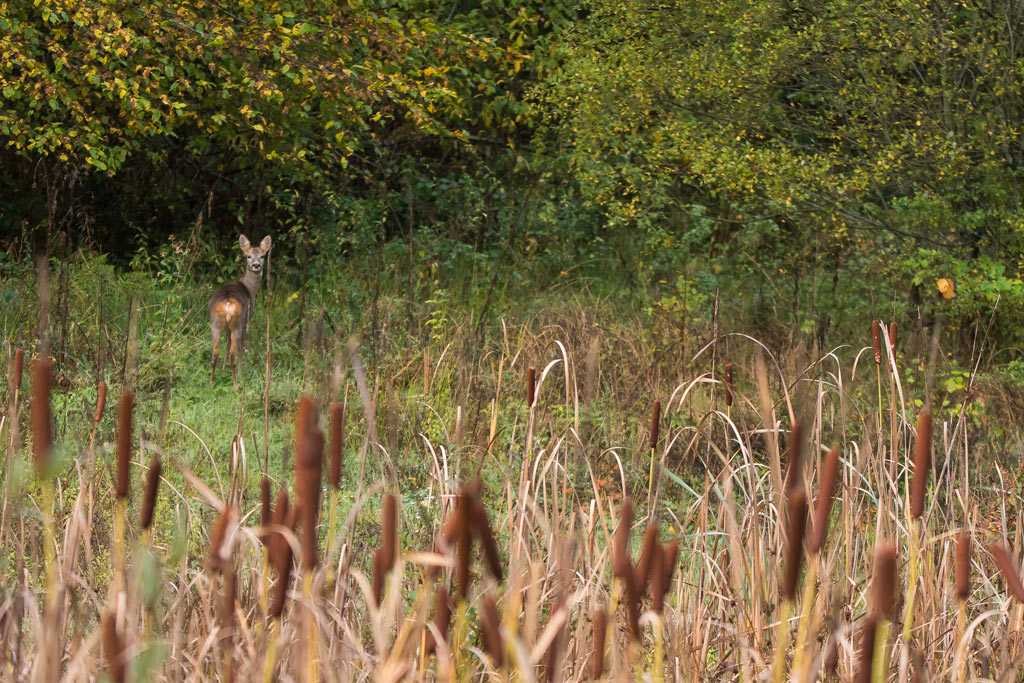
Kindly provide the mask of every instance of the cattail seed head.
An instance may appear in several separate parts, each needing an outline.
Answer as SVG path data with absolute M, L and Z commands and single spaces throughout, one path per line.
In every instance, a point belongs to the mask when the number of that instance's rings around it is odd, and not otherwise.
M 490 657 L 496 669 L 501 669 L 504 665 L 504 645 L 499 626 L 500 622 L 495 601 L 490 595 L 483 595 L 480 600 L 479 616 L 481 631 L 481 637 L 485 650 Z
M 872 608 L 880 614 L 890 617 L 896 608 L 898 571 L 897 555 L 896 546 L 888 542 L 880 542 L 875 546 L 874 573 L 871 584 L 873 604 Z
M 667 545 L 662 548 L 662 554 L 663 571 L 660 586 L 655 588 L 654 605 L 659 614 L 664 603 L 664 599 L 671 587 L 675 569 L 678 563 L 679 549 L 679 543 L 678 539 L 672 539 Z
M 536 383 L 536 373 L 534 365 L 527 368 L 527 386 L 526 401 L 528 409 L 534 406 Z
M 801 420 L 795 420 L 788 438 L 789 461 L 784 489 L 787 493 L 803 486 L 802 467 L 803 441 L 803 426 Z
M 650 446 L 652 450 L 657 449 L 659 435 L 661 414 L 661 405 L 660 400 L 655 400 L 652 409 L 650 433 Z
M 459 599 L 464 600 L 468 597 L 470 576 L 470 558 L 472 551 L 472 537 L 470 503 L 470 495 L 464 490 L 458 494 L 456 501 L 457 513 L 457 525 L 455 529 L 456 537 L 456 577 Z
M 497 582 L 503 580 L 503 567 L 500 556 L 500 552 L 481 497 L 479 494 L 470 497 L 470 523 L 472 532 L 480 542 L 483 550 L 484 559 L 489 572 Z
M 1018 570 L 1018 566 L 1008 549 L 999 544 L 993 544 L 988 548 L 1006 582 L 1008 591 L 1019 603 L 1024 603 L 1024 585 L 1022 585 L 1021 578 Z
M 452 612 L 449 592 L 445 586 L 439 586 L 435 593 L 435 598 L 434 623 L 443 641 L 447 641 Z M 427 636 L 426 653 L 430 654 L 436 651 L 436 643 L 433 633 L 428 632 Z
M 635 642 L 639 642 L 641 635 L 639 620 L 641 612 L 641 597 L 638 592 L 633 572 L 628 570 L 622 579 L 624 590 L 624 598 L 626 610 L 628 632 L 630 636 Z
M 397 558 L 396 546 L 397 542 L 397 500 L 393 494 L 388 494 L 384 497 L 382 515 L 382 522 L 381 559 L 382 569 L 385 574 L 393 568 Z
M 278 534 L 276 543 L 272 544 L 271 560 L 277 573 L 277 579 L 274 585 L 271 602 L 268 613 L 274 619 L 280 619 L 286 600 L 291 578 L 293 553 L 291 544 L 282 536 Z M 275 521 L 280 511 L 285 511 L 281 524 L 289 530 L 295 529 L 297 510 L 293 507 L 289 509 L 286 492 L 282 491 L 278 497 L 278 504 L 274 510 Z
M 882 360 L 881 335 L 880 327 L 881 325 L 879 320 L 872 320 L 872 333 L 874 357 L 876 364 L 881 364 Z
M 972 546 L 971 535 L 965 531 L 961 531 L 956 537 L 955 562 L 955 597 L 962 602 L 968 598 L 970 591 L 971 556 Z
M 270 524 L 274 526 L 284 526 L 286 522 L 289 512 L 289 499 L 286 489 L 281 489 L 276 497 L 275 502 L 270 514 Z M 266 539 L 268 554 L 271 565 L 276 567 L 275 559 L 280 551 L 279 546 L 286 541 L 280 531 L 273 531 L 266 534 Z
M 594 648 L 592 656 L 591 671 L 591 679 L 598 680 L 602 678 L 604 670 L 605 650 L 605 646 L 607 626 L 607 611 L 604 609 L 599 609 L 594 612 L 593 620 L 594 634 Z
M 329 455 L 329 465 L 328 482 L 335 490 L 339 489 L 342 466 L 342 458 L 344 443 L 345 406 L 338 402 L 332 402 L 329 411 L 329 428 L 330 432 Z
M 913 518 L 918 519 L 922 516 L 924 509 L 925 497 L 931 464 L 932 426 L 932 416 L 929 408 L 925 406 L 920 413 L 917 426 L 913 478 L 911 486 L 910 512 Z
M 98 425 L 102 417 L 104 411 L 107 394 L 107 384 L 103 379 L 99 383 L 97 393 L 97 399 L 94 414 L 94 425 Z
M 659 548 L 658 536 L 659 526 L 658 522 L 653 522 L 648 527 L 645 533 L 640 555 L 634 569 L 634 580 L 638 595 L 642 598 L 646 591 L 649 584 L 653 579 L 654 566 L 656 562 L 656 555 Z
M 32 364 L 33 381 L 32 388 L 33 395 L 31 410 L 34 461 L 37 473 L 42 475 L 49 472 L 53 447 L 50 398 L 53 378 L 53 365 L 48 359 L 40 359 Z
M 19 348 L 15 350 L 12 373 L 10 380 L 11 387 L 15 391 L 19 390 L 22 382 L 24 359 L 24 353 L 23 349 Z
M 296 454 L 295 475 L 297 501 L 303 513 L 297 518 L 301 533 L 302 566 L 307 571 L 314 570 L 318 563 L 317 547 L 318 537 L 317 527 L 319 512 L 323 459 L 324 436 L 319 427 L 316 408 L 312 397 L 307 394 L 300 398 L 296 414 L 295 429 Z
M 210 549 L 206 562 L 206 566 L 210 571 L 223 572 L 227 565 L 227 559 L 232 554 L 228 542 L 228 533 L 235 516 L 234 507 L 226 507 L 220 514 L 210 534 Z
M 791 601 L 795 599 L 797 586 L 800 574 L 803 554 L 803 541 L 805 531 L 808 505 L 806 493 L 801 489 L 795 489 L 788 494 L 787 503 L 789 518 L 786 539 L 787 540 L 785 572 L 781 589 L 782 598 Z
M 372 559 L 372 581 L 371 585 L 372 589 L 374 604 L 379 607 L 381 603 L 383 595 L 383 591 L 387 569 L 385 567 L 385 552 L 383 548 L 378 548 L 374 553 Z
M 142 529 L 148 529 L 151 527 L 158 488 L 162 470 L 162 465 L 159 457 L 154 456 L 149 467 L 144 488 L 144 494 L 140 518 L 140 525 Z
M 725 402 L 727 406 L 733 406 L 733 363 L 729 362 L 724 364 Z
M 116 611 L 107 611 L 102 619 L 103 648 L 108 662 L 110 679 L 116 683 L 123 683 L 126 679 L 126 669 L 124 659 L 124 653 L 123 640 L 117 624 Z
M 621 504 L 619 523 L 614 533 L 613 546 L 612 569 L 613 576 L 622 579 L 628 577 L 632 578 L 632 563 L 630 555 L 630 541 L 633 516 L 633 508 L 631 499 L 625 498 Z
M 271 524 L 272 517 L 271 496 L 271 483 L 269 477 L 265 474 L 261 477 L 260 486 L 260 525 L 263 530 L 261 537 L 261 542 L 265 547 L 269 547 L 269 537 L 266 531 L 267 527 Z
M 664 602 L 665 578 L 665 570 L 664 547 L 660 543 L 656 543 L 651 553 L 651 560 L 649 573 L 652 598 L 652 608 L 655 613 L 662 614 Z
M 830 450 L 826 457 L 819 485 L 819 494 L 816 502 L 812 535 L 808 548 L 808 552 L 815 555 L 821 552 L 827 540 L 828 527 L 830 514 L 836 491 L 840 466 L 840 451 L 838 446 L 834 445 Z
M 857 667 L 855 678 L 856 683 L 870 683 L 872 675 L 872 666 L 875 646 L 876 634 L 879 618 L 877 613 L 872 612 L 866 618 L 862 626 Z
M 118 409 L 118 417 L 116 441 L 116 469 L 115 492 L 116 497 L 122 500 L 127 498 L 129 494 L 129 470 L 132 450 L 133 432 L 133 394 L 130 388 L 125 388 L 122 392 Z
M 894 356 L 897 344 L 898 326 L 896 321 L 891 321 L 888 328 L 890 347 L 892 352 Z

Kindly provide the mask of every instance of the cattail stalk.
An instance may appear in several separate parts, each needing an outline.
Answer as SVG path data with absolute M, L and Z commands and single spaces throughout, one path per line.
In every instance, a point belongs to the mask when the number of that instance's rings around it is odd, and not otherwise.
M 504 668 L 505 660 L 504 643 L 500 631 L 500 623 L 495 600 L 489 595 L 485 595 L 480 598 L 479 616 L 481 631 L 481 636 L 485 650 L 491 658 L 495 668 L 500 671 Z

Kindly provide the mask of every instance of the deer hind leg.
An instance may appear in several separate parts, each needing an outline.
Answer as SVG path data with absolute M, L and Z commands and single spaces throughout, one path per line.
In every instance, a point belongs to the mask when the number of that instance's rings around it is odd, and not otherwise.
M 237 390 L 238 386 L 237 377 L 237 369 L 239 362 L 239 352 L 241 345 L 241 330 L 237 328 L 231 330 L 229 350 L 229 357 L 231 365 L 234 388 Z
M 210 381 L 212 384 L 217 365 L 219 354 L 220 339 L 223 328 L 215 323 L 211 325 L 213 346 L 211 366 Z

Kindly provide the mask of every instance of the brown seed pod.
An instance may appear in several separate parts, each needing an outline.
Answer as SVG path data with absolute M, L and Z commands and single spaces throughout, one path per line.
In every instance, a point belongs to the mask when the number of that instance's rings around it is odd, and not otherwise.
M 785 572 L 781 589 L 782 598 L 791 601 L 795 599 L 801 568 L 803 552 L 803 544 L 808 506 L 806 493 L 800 489 L 790 491 L 787 497 L 787 504 L 789 516 L 786 538 L 786 557 Z
M 504 665 L 504 645 L 499 626 L 500 622 L 495 601 L 490 595 L 485 595 L 480 598 L 479 618 L 481 630 L 481 637 L 485 650 L 491 659 L 495 668 L 500 670 Z
M 795 489 L 803 487 L 802 466 L 803 444 L 803 426 L 801 420 L 795 420 L 788 438 L 789 459 L 784 489 L 787 493 Z
M 295 467 L 296 495 L 303 514 L 297 518 L 301 533 L 302 566 L 307 572 L 315 569 L 318 563 L 318 526 L 323 460 L 324 435 L 319 427 L 315 404 L 309 395 L 303 395 L 300 399 L 296 414 L 295 431 L 296 446 Z
M 661 555 L 662 559 L 663 569 L 661 577 L 661 584 L 654 589 L 654 595 L 653 606 L 658 613 L 662 612 L 665 598 L 671 586 L 676 566 L 678 562 L 679 548 L 679 543 L 678 539 L 672 539 L 667 545 L 663 547 Z
M 447 641 L 452 612 L 451 607 L 451 601 L 449 593 L 445 586 L 439 586 L 435 593 L 435 613 L 434 623 L 443 640 Z M 427 635 L 426 654 L 431 654 L 436 651 L 436 642 L 433 633 L 428 631 Z
M 142 529 L 148 529 L 151 527 L 158 488 L 162 470 L 162 465 L 158 456 L 154 456 L 149 467 L 144 488 L 144 494 L 140 518 L 140 525 Z
M 101 380 L 98 385 L 97 395 L 97 399 L 94 414 L 94 425 L 98 425 L 105 409 L 105 405 L 108 387 L 105 381 Z
M 932 416 L 929 408 L 925 406 L 920 413 L 917 426 L 913 477 L 911 487 L 910 513 L 914 519 L 919 519 L 923 514 L 929 474 L 931 465 L 932 425 Z
M 387 494 L 384 498 L 382 511 L 381 568 L 385 574 L 393 568 L 397 558 L 396 546 L 397 542 L 397 500 L 393 494 Z
M 965 531 L 961 531 L 956 537 L 955 562 L 955 588 L 954 592 L 957 600 L 964 601 L 968 598 L 970 591 L 971 556 L 972 546 L 971 535 Z
M 866 618 L 862 626 L 857 667 L 855 678 L 856 683 L 870 683 L 872 675 L 872 665 L 875 646 L 876 634 L 879 618 L 877 613 L 872 612 Z
M 888 328 L 890 347 L 894 356 L 897 344 L 898 326 L 896 321 L 891 321 Z
M 291 578 L 293 553 L 291 545 L 282 536 L 274 546 L 273 561 L 278 577 L 274 585 L 269 612 L 271 618 L 280 619 L 286 600 Z M 287 509 L 283 524 L 286 528 L 293 529 L 296 522 L 296 508 Z M 278 511 L 276 507 L 274 511 L 276 517 Z M 281 502 L 280 494 L 277 501 Z M 285 504 L 288 498 L 285 496 Z
M 12 371 L 12 375 L 10 379 L 10 383 L 13 391 L 18 391 L 21 385 L 23 373 L 24 356 L 24 352 L 20 347 L 15 352 Z
M 638 595 L 642 598 L 646 592 L 649 584 L 653 579 L 653 570 L 656 552 L 659 546 L 658 538 L 659 526 L 658 522 L 653 522 L 648 527 L 645 533 L 640 555 L 634 569 L 634 580 Z
M 632 571 L 627 571 L 622 579 L 624 590 L 624 599 L 626 610 L 628 632 L 631 638 L 636 642 L 640 642 L 641 634 L 639 620 L 641 612 L 640 598 Z
M 833 445 L 826 457 L 819 485 L 819 494 L 815 504 L 814 525 L 808 549 L 809 554 L 816 555 L 821 551 L 827 541 L 828 525 L 837 485 L 840 468 L 840 447 Z
M 458 494 L 456 501 L 458 525 L 455 530 L 457 534 L 456 541 L 456 577 L 459 599 L 464 600 L 468 597 L 470 576 L 470 558 L 472 551 L 472 541 L 470 499 L 469 493 L 463 491 Z
M 724 364 L 725 402 L 727 406 L 733 406 L 733 363 L 729 362 Z
M 880 365 L 882 361 L 881 334 L 880 327 L 881 325 L 879 320 L 872 320 L 872 333 L 874 357 L 876 364 Z
M 500 582 L 503 578 L 503 568 L 497 543 L 484 506 L 481 498 L 475 496 L 470 499 L 471 522 L 473 533 L 481 543 L 487 568 L 496 581 Z
M 385 552 L 383 548 L 378 548 L 374 553 L 372 559 L 372 589 L 374 604 L 379 607 L 382 601 L 385 576 L 387 571 L 384 566 L 385 562 Z
M 266 532 L 267 527 L 271 524 L 272 517 L 271 496 L 271 481 L 265 473 L 261 478 L 260 487 L 260 527 L 264 530 L 260 537 L 262 543 L 265 547 L 269 547 L 269 536 Z
M 536 383 L 536 372 L 534 366 L 529 366 L 527 369 L 527 384 L 526 403 L 528 408 L 532 408 L 534 404 Z
M 988 548 L 1006 582 L 1008 591 L 1019 602 L 1024 603 L 1024 585 L 1022 585 L 1017 563 L 1013 559 L 1009 550 L 1000 544 L 993 544 Z
M 231 555 L 231 549 L 226 547 L 226 543 L 230 526 L 235 516 L 233 507 L 226 507 L 220 514 L 210 534 L 210 547 L 205 566 L 211 571 L 222 572 L 226 567 L 226 559 Z
M 624 580 L 628 575 L 631 580 L 633 576 L 632 567 L 632 561 L 630 555 L 630 541 L 633 516 L 633 508 L 631 499 L 625 498 L 621 504 L 619 523 L 614 533 L 613 545 L 612 568 L 613 576 Z
M 652 598 L 652 608 L 655 613 L 661 614 L 663 610 L 663 602 L 665 583 L 665 573 L 664 548 L 660 543 L 656 543 L 651 553 L 651 560 L 649 573 Z
M 281 489 L 278 494 L 275 501 L 274 506 L 271 511 L 270 520 L 271 525 L 277 526 L 281 526 L 285 525 L 289 512 L 289 499 L 286 489 Z M 279 546 L 286 541 L 280 531 L 273 531 L 266 536 L 267 542 L 268 555 L 271 565 L 276 567 L 275 559 L 280 551 Z
M 652 409 L 650 433 L 650 446 L 652 450 L 656 450 L 658 443 L 660 426 L 661 412 L 661 405 L 660 400 L 655 400 Z
M 604 671 L 605 647 L 607 624 L 607 611 L 604 609 L 599 609 L 594 612 L 593 622 L 594 626 L 594 648 L 591 663 L 591 678 L 598 681 L 602 676 Z
M 329 428 L 330 432 L 329 453 L 329 463 L 328 484 L 336 490 L 340 488 L 340 479 L 342 468 L 342 460 L 344 445 L 345 406 L 338 402 L 332 402 L 329 409 Z
M 49 360 L 39 359 L 32 364 L 33 383 L 32 388 L 33 395 L 31 410 L 34 461 L 37 473 L 41 475 L 49 471 L 53 447 L 51 411 L 50 400 L 53 377 L 53 365 Z
M 117 498 L 123 500 L 128 497 L 130 480 L 129 474 L 133 437 L 133 394 L 130 388 L 125 387 L 122 392 L 119 404 L 116 443 L 116 469 L 115 494 Z
M 873 610 L 880 614 L 891 618 L 896 606 L 898 573 L 897 551 L 894 544 L 887 542 L 878 542 L 875 549 L 874 572 L 871 582 Z
M 102 622 L 103 643 L 104 653 L 108 661 L 110 679 L 116 683 L 123 683 L 126 679 L 126 669 L 125 665 L 123 640 L 117 625 L 116 612 L 108 611 L 103 615 Z

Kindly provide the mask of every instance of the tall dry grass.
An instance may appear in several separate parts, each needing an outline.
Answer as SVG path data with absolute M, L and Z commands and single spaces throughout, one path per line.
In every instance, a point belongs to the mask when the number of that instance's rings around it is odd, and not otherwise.
M 634 443 L 601 443 L 600 381 L 577 381 L 575 352 L 585 356 L 588 376 L 598 364 L 592 343 L 551 343 L 548 358 L 506 339 L 488 374 L 491 413 L 478 428 L 463 427 L 462 408 L 439 418 L 461 436 L 441 442 L 422 433 L 413 453 L 429 462 L 426 491 L 413 487 L 376 436 L 375 406 L 387 389 L 368 381 L 354 353 L 351 358 L 363 406 L 363 421 L 350 420 L 331 394 L 302 396 L 294 416 L 293 476 L 277 482 L 261 472 L 258 493 L 209 485 L 171 453 L 146 463 L 134 437 L 132 392 L 122 392 L 111 473 L 89 444 L 63 444 L 73 455 L 61 475 L 40 465 L 33 486 L 4 486 L 4 540 L 28 550 L 25 561 L 4 570 L 0 609 L 0 678 L 7 680 L 519 680 L 1018 680 L 1024 667 L 1024 589 L 1020 577 L 1021 525 L 1008 517 L 1005 491 L 985 493 L 1003 514 L 998 524 L 980 515 L 963 416 L 912 409 L 904 398 L 894 330 L 873 322 L 873 339 L 846 366 L 834 350 L 786 375 L 783 362 L 745 336 L 734 335 L 724 377 L 698 370 L 708 349 L 697 355 L 680 381 L 639 397 L 650 409 L 650 427 L 636 424 Z M 42 462 L 52 449 L 50 381 L 45 360 L 33 363 L 30 447 L 10 437 L 9 459 Z M 111 557 L 111 573 L 99 578 L 82 563 L 88 538 L 93 551 Z M 12 434 L 22 418 L 19 392 L 10 391 L 4 427 Z M 112 533 L 90 533 L 91 509 L 107 506 Z M 140 518 L 130 516 L 132 481 L 146 476 Z M 342 458 L 359 459 L 360 477 L 342 483 Z M 206 550 L 170 529 L 202 528 Z M 889 371 L 870 377 L 859 363 L 865 353 Z M 877 391 L 877 407 L 866 409 L 852 395 Z M 154 509 L 176 510 L 176 522 L 153 520 Z M 358 522 L 369 518 L 376 537 L 359 536 Z M 329 414 L 330 442 L 320 429 L 320 407 Z M 432 529 L 429 543 L 411 531 L 422 523 Z M 440 363 L 422 374 L 439 383 Z M 103 419 L 102 398 L 92 428 Z M 157 508 L 158 495 L 174 502 Z M 362 444 L 343 454 L 345 442 Z

